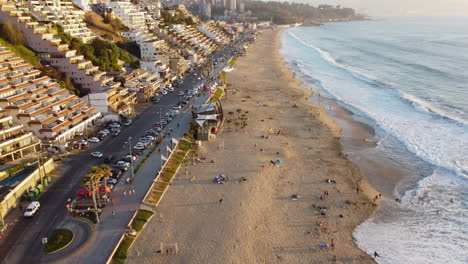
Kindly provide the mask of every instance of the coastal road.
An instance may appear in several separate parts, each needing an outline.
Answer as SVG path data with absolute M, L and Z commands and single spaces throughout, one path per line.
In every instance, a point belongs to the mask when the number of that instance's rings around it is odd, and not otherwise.
M 128 147 L 124 151 L 122 147 L 130 136 L 135 144 L 139 137 L 143 136 L 146 130 L 152 127 L 155 123 L 159 121 L 159 116 L 167 112 L 174 106 L 178 104 L 180 99 L 177 94 L 180 90 L 185 92 L 191 89 L 198 82 L 194 72 L 186 76 L 183 83 L 180 87 L 176 88 L 174 93 L 163 96 L 158 104 L 148 104 L 144 111 L 140 114 L 138 119 L 133 120 L 133 124 L 130 127 L 123 129 L 121 134 L 116 137 L 107 136 L 103 141 L 91 147 L 87 150 L 76 154 L 70 155 L 70 159 L 64 162 L 58 168 L 57 174 L 61 175 L 49 188 L 47 191 L 40 196 L 41 208 L 35 216 L 29 219 L 22 218 L 18 219 L 9 234 L 1 244 L 0 251 L 0 255 L 3 263 L 35 263 L 41 255 L 42 247 L 41 239 L 48 236 L 58 225 L 64 221 L 68 214 L 66 209 L 67 199 L 72 198 L 76 196 L 75 191 L 81 188 L 81 179 L 87 172 L 91 166 L 101 165 L 102 161 L 91 157 L 90 153 L 94 151 L 99 151 L 103 152 L 105 156 L 110 154 L 117 158 L 121 157 L 128 152 Z M 217 58 L 223 57 L 226 59 L 230 56 L 232 47 L 228 46 L 216 55 Z M 225 67 L 225 62 L 218 64 L 215 68 L 213 76 L 216 76 Z M 191 112 L 186 113 L 191 117 Z M 174 133 L 181 133 L 180 130 Z M 129 170 L 126 175 L 130 174 Z M 174 121 L 170 123 L 174 125 Z

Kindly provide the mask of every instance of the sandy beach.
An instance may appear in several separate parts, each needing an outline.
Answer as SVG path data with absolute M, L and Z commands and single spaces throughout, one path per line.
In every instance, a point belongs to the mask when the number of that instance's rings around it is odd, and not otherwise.
M 375 263 L 373 259 L 358 248 L 353 241 L 352 232 L 357 225 L 372 215 L 377 206 L 372 202 L 376 193 L 363 178 L 359 169 L 342 154 L 341 130 L 332 119 L 328 118 L 323 109 L 306 101 L 313 94 L 308 90 L 300 87 L 300 83 L 287 68 L 278 53 L 280 29 L 263 31 L 247 50 L 247 56 L 238 58 L 236 62 L 236 70 L 228 74 L 228 93 L 222 100 L 225 116 L 232 120 L 215 139 L 200 146 L 197 154 L 206 160 L 188 165 L 187 170 L 181 169 L 157 209 L 157 215 L 152 218 L 129 251 L 128 263 Z M 178 255 L 170 256 L 158 253 L 161 243 L 178 243 Z M 212 178 L 220 174 L 224 174 L 230 178 L 225 184 L 214 184 Z M 246 127 L 234 125 L 241 122 L 237 116 L 246 120 Z M 299 195 L 297 200 L 290 199 L 292 195 Z M 328 247 L 320 247 L 320 243 L 326 243 Z M 334 181 L 327 184 L 327 179 Z

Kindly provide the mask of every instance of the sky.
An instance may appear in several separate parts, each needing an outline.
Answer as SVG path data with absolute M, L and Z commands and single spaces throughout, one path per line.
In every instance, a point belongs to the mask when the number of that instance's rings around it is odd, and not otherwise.
M 468 0 L 290 0 L 288 1 L 307 3 L 311 4 L 315 6 L 321 4 L 340 5 L 344 7 L 351 7 L 358 11 L 358 12 L 376 16 L 407 15 L 464 15 L 468 16 Z

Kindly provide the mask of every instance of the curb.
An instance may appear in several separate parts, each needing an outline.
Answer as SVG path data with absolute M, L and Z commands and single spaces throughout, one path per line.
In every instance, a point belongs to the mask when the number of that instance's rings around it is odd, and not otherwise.
M 45 253 L 48 255 L 50 255 L 58 252 L 68 247 L 74 240 L 75 236 L 73 232 L 74 231 L 69 230 L 68 228 L 67 231 L 68 229 L 71 233 L 72 231 L 72 238 L 67 244 L 60 248 L 51 252 Z

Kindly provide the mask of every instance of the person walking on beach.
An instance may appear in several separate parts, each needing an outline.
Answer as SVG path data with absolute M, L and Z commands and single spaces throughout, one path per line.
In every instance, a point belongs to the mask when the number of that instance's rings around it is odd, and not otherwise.
M 221 204 L 223 200 L 221 197 L 219 200 L 219 204 Z
M 378 253 L 375 251 L 374 254 L 374 258 L 380 257 Z

